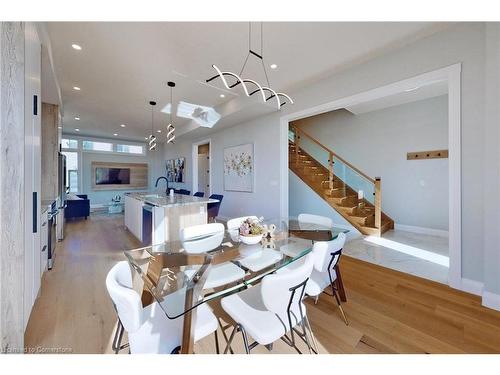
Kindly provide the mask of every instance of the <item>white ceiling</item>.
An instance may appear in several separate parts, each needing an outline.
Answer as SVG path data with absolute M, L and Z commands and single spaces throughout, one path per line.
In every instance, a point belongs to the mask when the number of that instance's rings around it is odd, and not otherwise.
M 148 102 L 155 99 L 158 103 L 155 115 L 155 128 L 165 127 L 169 115 L 158 112 L 170 101 L 170 92 L 165 82 L 172 80 L 177 83 L 174 93 L 174 103 L 180 100 L 214 108 L 224 116 L 213 129 L 197 129 L 189 120 L 173 118 L 178 132 L 193 136 L 208 133 L 272 111 L 273 107 L 242 96 L 239 90 L 222 90 L 220 81 L 213 81 L 213 86 L 204 84 L 204 80 L 215 74 L 211 66 L 215 64 L 224 70 L 239 72 L 248 51 L 248 23 L 191 23 L 187 22 L 137 23 L 86 22 L 66 23 L 51 22 L 48 26 L 56 74 L 62 91 L 64 133 L 75 133 L 74 128 L 80 128 L 80 135 L 111 137 L 113 133 L 119 133 L 119 138 L 142 140 L 151 132 L 151 114 Z M 442 29 L 446 25 L 428 22 L 414 23 L 332 23 L 288 22 L 286 23 L 264 23 L 264 54 L 272 89 L 286 91 L 304 85 L 352 64 L 358 63 Z M 259 61 L 251 57 L 243 76 L 264 83 L 265 79 Z M 259 23 L 253 23 L 253 49 L 260 51 Z M 73 43 L 82 45 L 81 52 L 70 47 Z M 277 70 L 268 69 L 271 62 L 279 65 Z M 74 91 L 73 86 L 81 87 L 81 91 Z M 80 121 L 73 120 L 75 116 L 81 117 Z M 222 93 L 227 96 L 223 99 L 218 96 Z M 126 128 L 121 128 L 119 124 L 126 124 Z

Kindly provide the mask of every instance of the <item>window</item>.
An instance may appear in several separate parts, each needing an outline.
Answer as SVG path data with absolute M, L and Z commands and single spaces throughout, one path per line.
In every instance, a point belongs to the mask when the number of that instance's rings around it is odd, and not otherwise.
M 122 153 L 139 154 L 143 154 L 144 152 L 144 147 L 140 145 L 133 145 L 117 144 L 117 146 L 116 151 Z
M 69 191 L 69 192 L 73 193 L 77 193 L 78 191 L 78 170 L 68 170 Z
M 78 140 L 74 139 L 62 139 L 61 143 L 61 147 L 64 149 L 77 149 L 78 147 Z
M 78 152 L 74 151 L 63 151 L 62 154 L 66 156 L 66 179 L 69 189 L 70 193 L 78 193 L 78 182 L 79 178 L 78 167 Z
M 97 151 L 112 152 L 113 150 L 113 144 L 111 143 L 105 142 L 101 142 L 84 140 L 82 143 L 83 150 L 88 151 Z

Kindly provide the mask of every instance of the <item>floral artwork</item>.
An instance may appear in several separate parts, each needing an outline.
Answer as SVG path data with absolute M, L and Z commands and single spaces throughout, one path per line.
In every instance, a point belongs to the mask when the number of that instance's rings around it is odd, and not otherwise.
M 253 150 L 253 144 L 246 144 L 227 148 L 224 151 L 224 190 L 230 191 L 253 192 L 254 161 Z

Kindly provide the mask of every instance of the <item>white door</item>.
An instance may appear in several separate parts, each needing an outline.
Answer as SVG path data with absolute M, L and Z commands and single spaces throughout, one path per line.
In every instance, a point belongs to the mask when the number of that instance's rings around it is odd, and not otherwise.
M 210 181 L 209 158 L 209 154 L 198 154 L 198 191 L 205 193 L 205 197 L 208 197 L 210 194 Z

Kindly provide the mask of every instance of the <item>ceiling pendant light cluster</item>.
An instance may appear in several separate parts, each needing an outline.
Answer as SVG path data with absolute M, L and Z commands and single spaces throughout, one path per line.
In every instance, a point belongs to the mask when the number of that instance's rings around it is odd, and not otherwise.
M 151 125 L 151 132 L 149 138 L 148 136 L 149 150 L 151 151 L 155 151 L 156 149 L 157 144 L 156 141 L 156 137 L 154 134 L 154 107 L 156 104 L 156 102 L 154 101 L 150 101 L 149 103 L 151 107 L 151 114 L 152 118 Z
M 293 105 L 294 101 L 285 93 L 277 92 L 271 88 L 270 85 L 263 56 L 263 25 L 261 22 L 261 49 L 260 54 L 251 49 L 251 23 L 249 23 L 249 51 L 244 62 L 241 70 L 239 74 L 228 71 L 222 71 L 214 64 L 212 66 L 217 73 L 216 75 L 206 80 L 207 84 L 219 77 L 227 89 L 231 89 L 241 84 L 241 85 L 246 96 L 249 97 L 259 92 L 263 101 L 266 102 L 274 98 L 278 110 L 288 102 Z M 242 78 L 242 75 L 250 55 L 252 55 L 260 59 L 267 82 L 267 86 L 263 86 L 254 80 L 246 78 Z M 231 77 L 234 82 L 235 83 L 229 84 L 225 76 Z M 252 92 L 249 88 L 249 84 L 253 88 Z
M 169 124 L 167 126 L 167 145 L 171 143 L 173 144 L 175 139 L 175 128 L 172 121 L 173 103 L 173 88 L 175 87 L 175 83 L 170 81 L 167 84 L 170 88 L 171 99 L 170 102 L 171 103 L 170 118 Z

